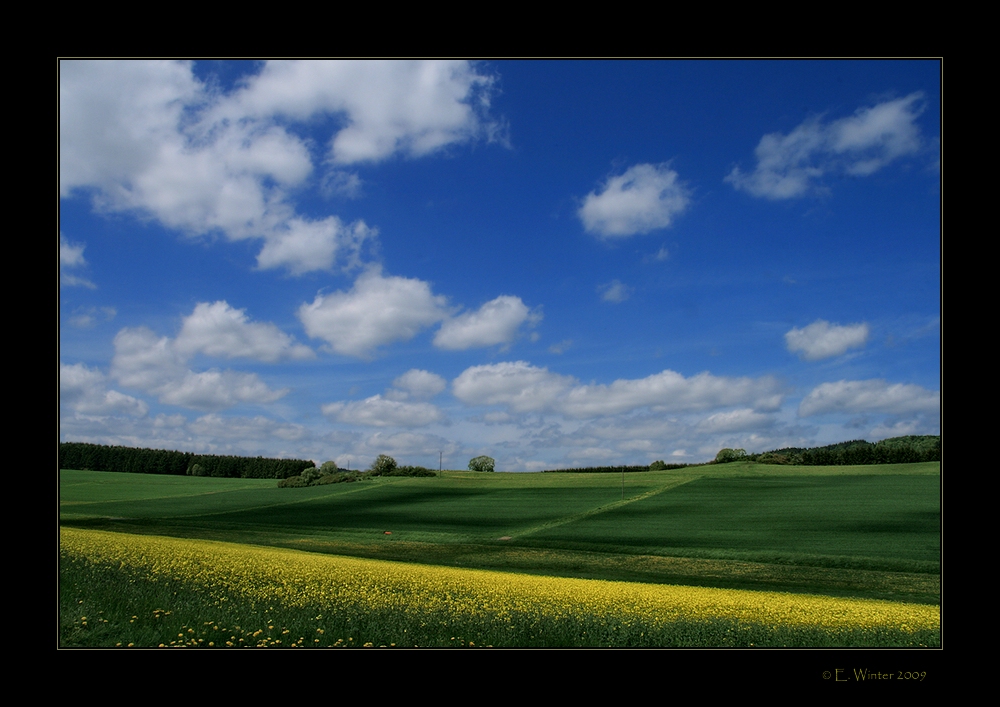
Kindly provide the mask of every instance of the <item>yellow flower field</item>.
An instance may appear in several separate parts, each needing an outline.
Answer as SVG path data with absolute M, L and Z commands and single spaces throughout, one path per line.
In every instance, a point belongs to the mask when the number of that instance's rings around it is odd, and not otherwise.
M 65 528 L 60 531 L 62 556 L 147 577 L 151 582 L 168 581 L 211 599 L 211 606 L 260 606 L 276 614 L 307 610 L 314 625 L 308 640 L 317 643 L 347 645 L 368 642 L 365 636 L 344 636 L 343 621 L 381 625 L 375 643 L 399 640 L 404 646 L 418 628 L 435 623 L 442 635 L 461 628 L 463 643 L 503 645 L 505 636 L 535 644 L 538 632 L 542 645 L 576 645 L 588 631 L 646 646 L 660 634 L 667 640 L 676 627 L 712 626 L 709 644 L 729 645 L 718 635 L 743 633 L 781 644 L 797 633 L 854 636 L 892 634 L 892 641 L 906 643 L 906 635 L 939 631 L 940 610 L 934 606 L 792 594 L 562 578 L 400 563 L 315 554 L 298 551 L 197 540 L 119 534 Z M 330 619 L 341 619 L 338 637 L 329 636 Z M 306 644 L 305 627 L 291 632 L 299 634 L 299 645 Z M 278 635 L 283 627 L 270 625 L 267 635 Z M 215 616 L 202 616 L 203 623 L 215 624 Z

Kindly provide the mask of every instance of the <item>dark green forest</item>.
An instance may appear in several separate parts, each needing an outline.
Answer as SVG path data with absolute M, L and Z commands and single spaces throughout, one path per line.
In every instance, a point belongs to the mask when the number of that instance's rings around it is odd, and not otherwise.
M 176 451 L 101 445 L 85 443 L 66 442 L 59 445 L 59 469 L 69 469 L 133 473 L 205 476 L 220 478 L 259 478 L 282 479 L 300 474 L 303 470 L 316 466 L 312 460 L 284 459 L 196 454 Z
M 941 437 L 936 435 L 904 436 L 886 439 L 873 444 L 864 440 L 855 440 L 813 448 L 784 448 L 758 454 L 746 455 L 745 460 L 771 464 L 813 465 L 822 466 L 909 463 L 941 460 Z

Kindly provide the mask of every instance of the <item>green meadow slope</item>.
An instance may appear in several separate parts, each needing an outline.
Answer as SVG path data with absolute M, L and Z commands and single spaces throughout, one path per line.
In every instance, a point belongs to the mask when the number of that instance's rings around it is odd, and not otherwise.
M 60 476 L 60 513 L 62 525 L 122 532 L 220 540 L 341 555 L 574 577 L 803 592 L 936 603 L 939 595 L 940 549 L 940 462 L 848 467 L 797 467 L 739 463 L 624 475 L 604 474 L 490 474 L 450 471 L 436 478 L 386 478 L 298 489 L 277 489 L 274 480 L 193 478 L 63 470 Z

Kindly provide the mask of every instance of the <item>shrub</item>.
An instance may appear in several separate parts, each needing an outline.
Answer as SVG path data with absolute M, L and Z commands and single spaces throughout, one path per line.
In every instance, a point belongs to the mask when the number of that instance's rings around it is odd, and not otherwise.
M 314 467 L 303 470 L 299 476 L 307 483 L 311 483 L 317 480 L 322 476 L 322 472 Z
M 393 458 L 383 454 L 384 455 L 379 455 L 369 468 L 368 472 L 374 476 L 386 476 L 391 474 L 397 467 L 397 463 Z
M 757 457 L 757 462 L 762 464 L 783 465 L 791 464 L 792 462 L 788 456 L 783 454 L 779 454 L 772 452 L 768 452 L 762 454 Z
M 358 472 L 339 472 L 331 474 L 325 474 L 310 485 L 325 485 L 329 484 L 351 482 L 359 480 L 361 477 Z
M 422 477 L 428 477 L 437 476 L 437 473 L 431 470 L 421 466 L 400 466 L 388 475 L 395 476 Z
M 495 472 L 495 461 L 493 458 L 486 456 L 480 456 L 470 460 L 468 467 L 471 470 L 476 471 L 491 472 Z
M 330 460 L 325 462 L 321 465 L 320 470 L 323 474 L 332 474 L 338 472 L 338 467 L 335 461 Z
M 277 483 L 279 488 L 296 488 L 305 487 L 310 484 L 299 475 L 295 475 L 281 480 Z

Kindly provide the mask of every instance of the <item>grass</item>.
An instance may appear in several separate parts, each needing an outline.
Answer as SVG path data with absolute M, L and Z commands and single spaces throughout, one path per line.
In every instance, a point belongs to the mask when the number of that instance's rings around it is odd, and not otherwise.
M 634 582 L 733 591 L 752 590 L 804 596 L 821 594 L 841 600 L 878 600 L 934 606 L 940 599 L 940 463 L 850 467 L 785 467 L 738 463 L 626 475 L 623 502 L 621 476 L 600 474 L 488 474 L 452 471 L 439 478 L 388 478 L 302 489 L 278 489 L 274 481 L 152 476 L 63 470 L 60 479 L 62 527 L 186 539 L 189 544 L 212 540 L 416 565 L 499 571 L 508 585 L 512 576 Z M 75 627 L 71 603 L 83 601 L 90 614 L 114 612 L 114 591 L 134 596 L 180 581 L 141 569 L 63 557 L 63 591 L 64 645 L 108 645 L 93 622 Z M 691 640 L 700 645 L 847 645 L 909 645 L 910 638 L 838 633 L 834 640 L 817 628 L 797 629 L 796 637 L 767 630 L 719 624 L 706 635 L 710 622 L 679 620 L 654 640 L 677 646 Z M 147 613 L 170 610 L 179 633 L 185 633 L 212 605 L 202 590 L 185 581 L 171 589 L 197 605 L 184 615 L 175 597 L 172 607 L 144 605 Z M 350 635 L 343 626 L 335 631 L 345 642 L 398 642 L 396 634 Z M 478 627 L 479 640 L 507 646 L 513 638 Z M 226 622 L 245 627 L 259 624 L 234 614 Z M 437 633 L 424 635 L 421 645 L 439 645 Z M 587 636 L 603 635 L 593 646 L 610 639 L 592 624 Z M 646 631 L 642 641 L 615 645 L 654 645 Z M 167 604 L 172 594 L 145 604 Z M 240 612 L 257 612 L 242 600 Z M 940 640 L 922 635 L 916 643 Z M 578 626 L 571 645 L 579 645 Z
M 736 646 L 825 646 L 908 647 L 940 644 L 938 607 L 868 600 L 545 577 L 348 558 L 245 545 L 65 529 L 61 533 L 61 643 L 79 646 L 324 646 L 589 646 L 593 647 Z

